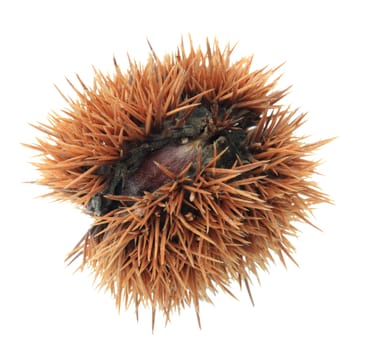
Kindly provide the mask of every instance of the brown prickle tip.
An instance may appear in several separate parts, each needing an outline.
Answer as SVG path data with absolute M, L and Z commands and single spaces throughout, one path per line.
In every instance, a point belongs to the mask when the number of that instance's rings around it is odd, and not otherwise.
M 29 146 L 38 152 L 39 161 L 34 164 L 41 173 L 37 183 L 51 188 L 50 196 L 75 203 L 94 218 L 93 225 L 69 254 L 67 260 L 73 261 L 82 256 L 81 267 L 91 266 L 100 285 L 111 292 L 118 308 L 134 304 L 137 317 L 140 304 L 151 306 L 154 327 L 156 311 L 160 310 L 168 323 L 172 311 L 179 311 L 187 305 L 194 306 L 200 326 L 199 301 L 211 301 L 209 294 L 222 290 L 232 295 L 230 288 L 233 280 L 245 286 L 253 304 L 250 288 L 252 276 L 258 276 L 259 269 L 266 270 L 275 253 L 284 265 L 286 258 L 293 260 L 294 247 L 292 237 L 297 234 L 294 222 L 299 221 L 311 224 L 310 215 L 314 206 L 330 201 L 312 179 L 318 165 L 313 155 L 327 140 L 312 143 L 299 135 L 304 115 L 283 106 L 281 101 L 288 89 L 277 89 L 277 68 L 251 69 L 252 57 L 246 57 L 231 63 L 232 48 L 228 45 L 222 50 L 215 39 L 212 45 L 208 40 L 205 49 L 195 48 L 190 38 L 189 48 L 182 42 L 177 51 L 161 60 L 151 47 L 150 57 L 144 66 L 131 61 L 124 73 L 114 57 L 115 72 L 111 76 L 96 70 L 94 83 L 90 88 L 77 76 L 80 87 L 70 84 L 78 98 L 65 98 L 69 107 L 62 112 L 49 114 L 49 122 L 34 126 L 46 136 Z

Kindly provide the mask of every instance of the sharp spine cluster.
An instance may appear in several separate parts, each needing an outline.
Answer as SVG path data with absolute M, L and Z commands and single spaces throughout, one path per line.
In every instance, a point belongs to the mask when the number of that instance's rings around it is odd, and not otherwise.
M 111 76 L 95 70 L 94 87 L 87 87 L 78 76 L 81 90 L 70 83 L 77 95 L 77 100 L 65 97 L 70 107 L 62 113 L 50 114 L 48 124 L 34 125 L 47 136 L 30 147 L 39 152 L 40 161 L 35 164 L 42 175 L 37 183 L 51 187 L 51 196 L 76 203 L 95 218 L 94 224 L 68 257 L 69 261 L 83 255 L 82 266 L 92 266 L 101 286 L 110 290 L 116 300 L 117 306 L 135 304 L 137 316 L 139 304 L 151 304 L 154 320 L 156 308 L 162 310 L 168 322 L 171 312 L 191 304 L 195 306 L 199 321 L 199 300 L 211 301 L 208 292 L 215 292 L 220 288 L 228 293 L 232 279 L 245 284 L 249 292 L 250 275 L 258 275 L 258 269 L 266 270 L 275 253 L 285 265 L 284 256 L 292 257 L 293 247 L 289 237 L 296 235 L 295 221 L 309 222 L 308 217 L 314 205 L 330 201 L 311 178 L 318 164 L 309 157 L 328 140 L 311 143 L 295 135 L 305 116 L 278 104 L 288 90 L 275 90 L 277 79 L 273 78 L 277 69 L 251 70 L 252 57 L 246 57 L 232 64 L 230 60 L 233 49 L 228 44 L 223 51 L 215 40 L 213 46 L 207 41 L 206 50 L 195 49 L 191 41 L 187 53 L 183 41 L 176 54 L 168 55 L 161 61 L 153 51 L 145 67 L 131 61 L 128 72 L 123 73 L 114 59 L 115 73 Z

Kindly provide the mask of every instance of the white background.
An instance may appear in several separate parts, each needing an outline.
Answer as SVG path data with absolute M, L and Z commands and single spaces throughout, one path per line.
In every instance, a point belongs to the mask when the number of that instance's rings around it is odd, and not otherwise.
M 269 349 L 365 349 L 364 226 L 364 122 L 364 11 L 361 6 L 362 1 L 156 1 L 19 1 L 1 0 L 0 5 L 0 158 L 1 162 L 0 291 L 0 349 Z M 97 291 L 87 273 L 73 273 L 75 266 L 66 268 L 62 259 L 88 228 L 90 220 L 69 204 L 33 198 L 44 192 L 43 188 L 22 183 L 36 178 L 37 174 L 28 162 L 32 153 L 20 147 L 21 142 L 32 143 L 37 134 L 28 124 L 46 120 L 48 111 L 64 108 L 64 103 L 52 84 L 71 94 L 64 77 L 74 78 L 76 72 L 89 84 L 92 80 L 92 65 L 106 71 L 112 71 L 112 56 L 116 56 L 122 67 L 126 67 L 126 52 L 142 62 L 148 54 L 147 36 L 159 56 L 175 50 L 182 34 L 192 33 L 195 43 L 204 43 L 205 37 L 217 37 L 222 45 L 239 41 L 234 57 L 255 53 L 257 67 L 268 64 L 274 66 L 285 61 L 283 85 L 294 85 L 287 102 L 308 112 L 308 122 L 302 133 L 313 135 L 312 140 L 336 136 L 337 140 L 317 154 L 326 161 L 319 169 L 325 176 L 317 178 L 323 189 L 331 195 L 336 205 L 321 205 L 315 213 L 315 222 L 324 232 L 303 225 L 295 257 L 300 265 L 299 269 L 289 262 L 287 270 L 280 265 L 272 266 L 270 274 L 261 273 L 261 286 L 256 282 L 252 288 L 256 306 L 251 306 L 245 291 L 233 288 L 240 302 L 220 293 L 214 297 L 215 305 L 201 304 L 202 331 L 198 329 L 193 310 L 187 309 L 180 316 L 174 315 L 171 323 L 165 328 L 161 315 L 157 317 L 155 335 L 151 335 L 150 310 L 141 310 L 139 324 L 135 320 L 133 310 L 117 313 L 110 295 Z

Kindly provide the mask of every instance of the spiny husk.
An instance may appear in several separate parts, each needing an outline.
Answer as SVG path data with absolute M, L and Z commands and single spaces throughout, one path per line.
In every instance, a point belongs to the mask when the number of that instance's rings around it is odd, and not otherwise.
M 248 127 L 241 145 L 248 157 L 242 160 L 239 156 L 229 169 L 217 165 L 226 151 L 218 152 L 214 143 L 214 156 L 206 163 L 202 162 L 200 149 L 193 173 L 191 162 L 177 174 L 157 163 L 159 171 L 170 179 L 154 191 L 138 196 L 110 194 L 104 196 L 118 204 L 116 208 L 100 216 L 96 216 L 94 225 L 70 254 L 69 259 L 83 255 L 82 266 L 92 266 L 101 285 L 110 290 L 116 299 L 117 306 L 135 304 L 137 315 L 139 304 L 151 305 L 154 317 L 156 309 L 162 310 L 168 322 L 171 311 L 193 304 L 199 317 L 199 300 L 211 301 L 208 293 L 222 289 L 229 293 L 232 279 L 245 284 L 249 291 L 250 276 L 259 274 L 258 268 L 266 270 L 275 253 L 285 265 L 284 255 L 292 259 L 293 247 L 289 237 L 296 235 L 295 221 L 309 222 L 309 215 L 313 206 L 329 200 L 311 179 L 318 164 L 310 156 L 328 140 L 310 144 L 296 133 L 305 116 L 280 106 L 279 102 L 287 90 L 274 90 L 277 80 L 274 76 L 276 69 L 267 68 L 251 71 L 252 57 L 246 57 L 234 63 L 230 62 L 232 50 L 229 45 L 221 51 L 216 41 L 212 46 L 207 41 L 206 50 L 195 49 L 191 42 L 187 53 L 183 41 L 176 54 L 166 56 L 162 61 L 152 51 L 145 67 L 131 61 L 129 70 L 124 74 L 114 59 L 115 73 L 111 76 L 95 70 L 94 86 L 88 87 L 79 79 L 81 90 L 70 83 L 77 95 L 77 99 L 65 98 L 70 107 L 62 113 L 52 113 L 47 124 L 36 125 L 47 137 L 30 146 L 39 152 L 40 160 L 36 165 L 42 176 L 37 182 L 52 189 L 51 195 L 63 200 L 70 200 L 85 207 L 95 195 L 103 191 L 111 180 L 98 169 L 119 161 L 139 143 L 148 141 L 152 134 L 165 134 L 166 122 L 179 117 L 180 128 L 198 105 L 208 106 L 213 112 L 220 109 L 227 111 L 227 117 L 213 123 L 217 126 L 235 129 L 229 117 L 246 109 L 259 115 Z

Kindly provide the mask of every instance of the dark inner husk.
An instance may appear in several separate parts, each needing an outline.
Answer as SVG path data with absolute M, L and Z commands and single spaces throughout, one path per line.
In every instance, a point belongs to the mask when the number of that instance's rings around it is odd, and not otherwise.
M 247 130 L 257 125 L 260 117 L 260 112 L 244 109 L 232 111 L 222 107 L 210 109 L 202 105 L 187 113 L 180 112 L 177 117 L 166 119 L 161 129 L 151 133 L 147 140 L 128 143 L 123 151 L 123 157 L 117 162 L 100 167 L 97 172 L 107 178 L 108 186 L 101 192 L 93 196 L 86 208 L 87 212 L 92 215 L 101 216 L 121 206 L 120 202 L 107 197 L 111 195 L 142 196 L 145 191 L 152 192 L 165 183 L 171 180 L 158 165 L 177 174 L 190 164 L 188 175 L 193 179 L 196 174 L 199 158 L 202 168 L 214 158 L 215 154 L 223 152 L 217 161 L 216 168 L 231 168 L 236 161 L 249 162 L 251 157 L 245 146 Z

